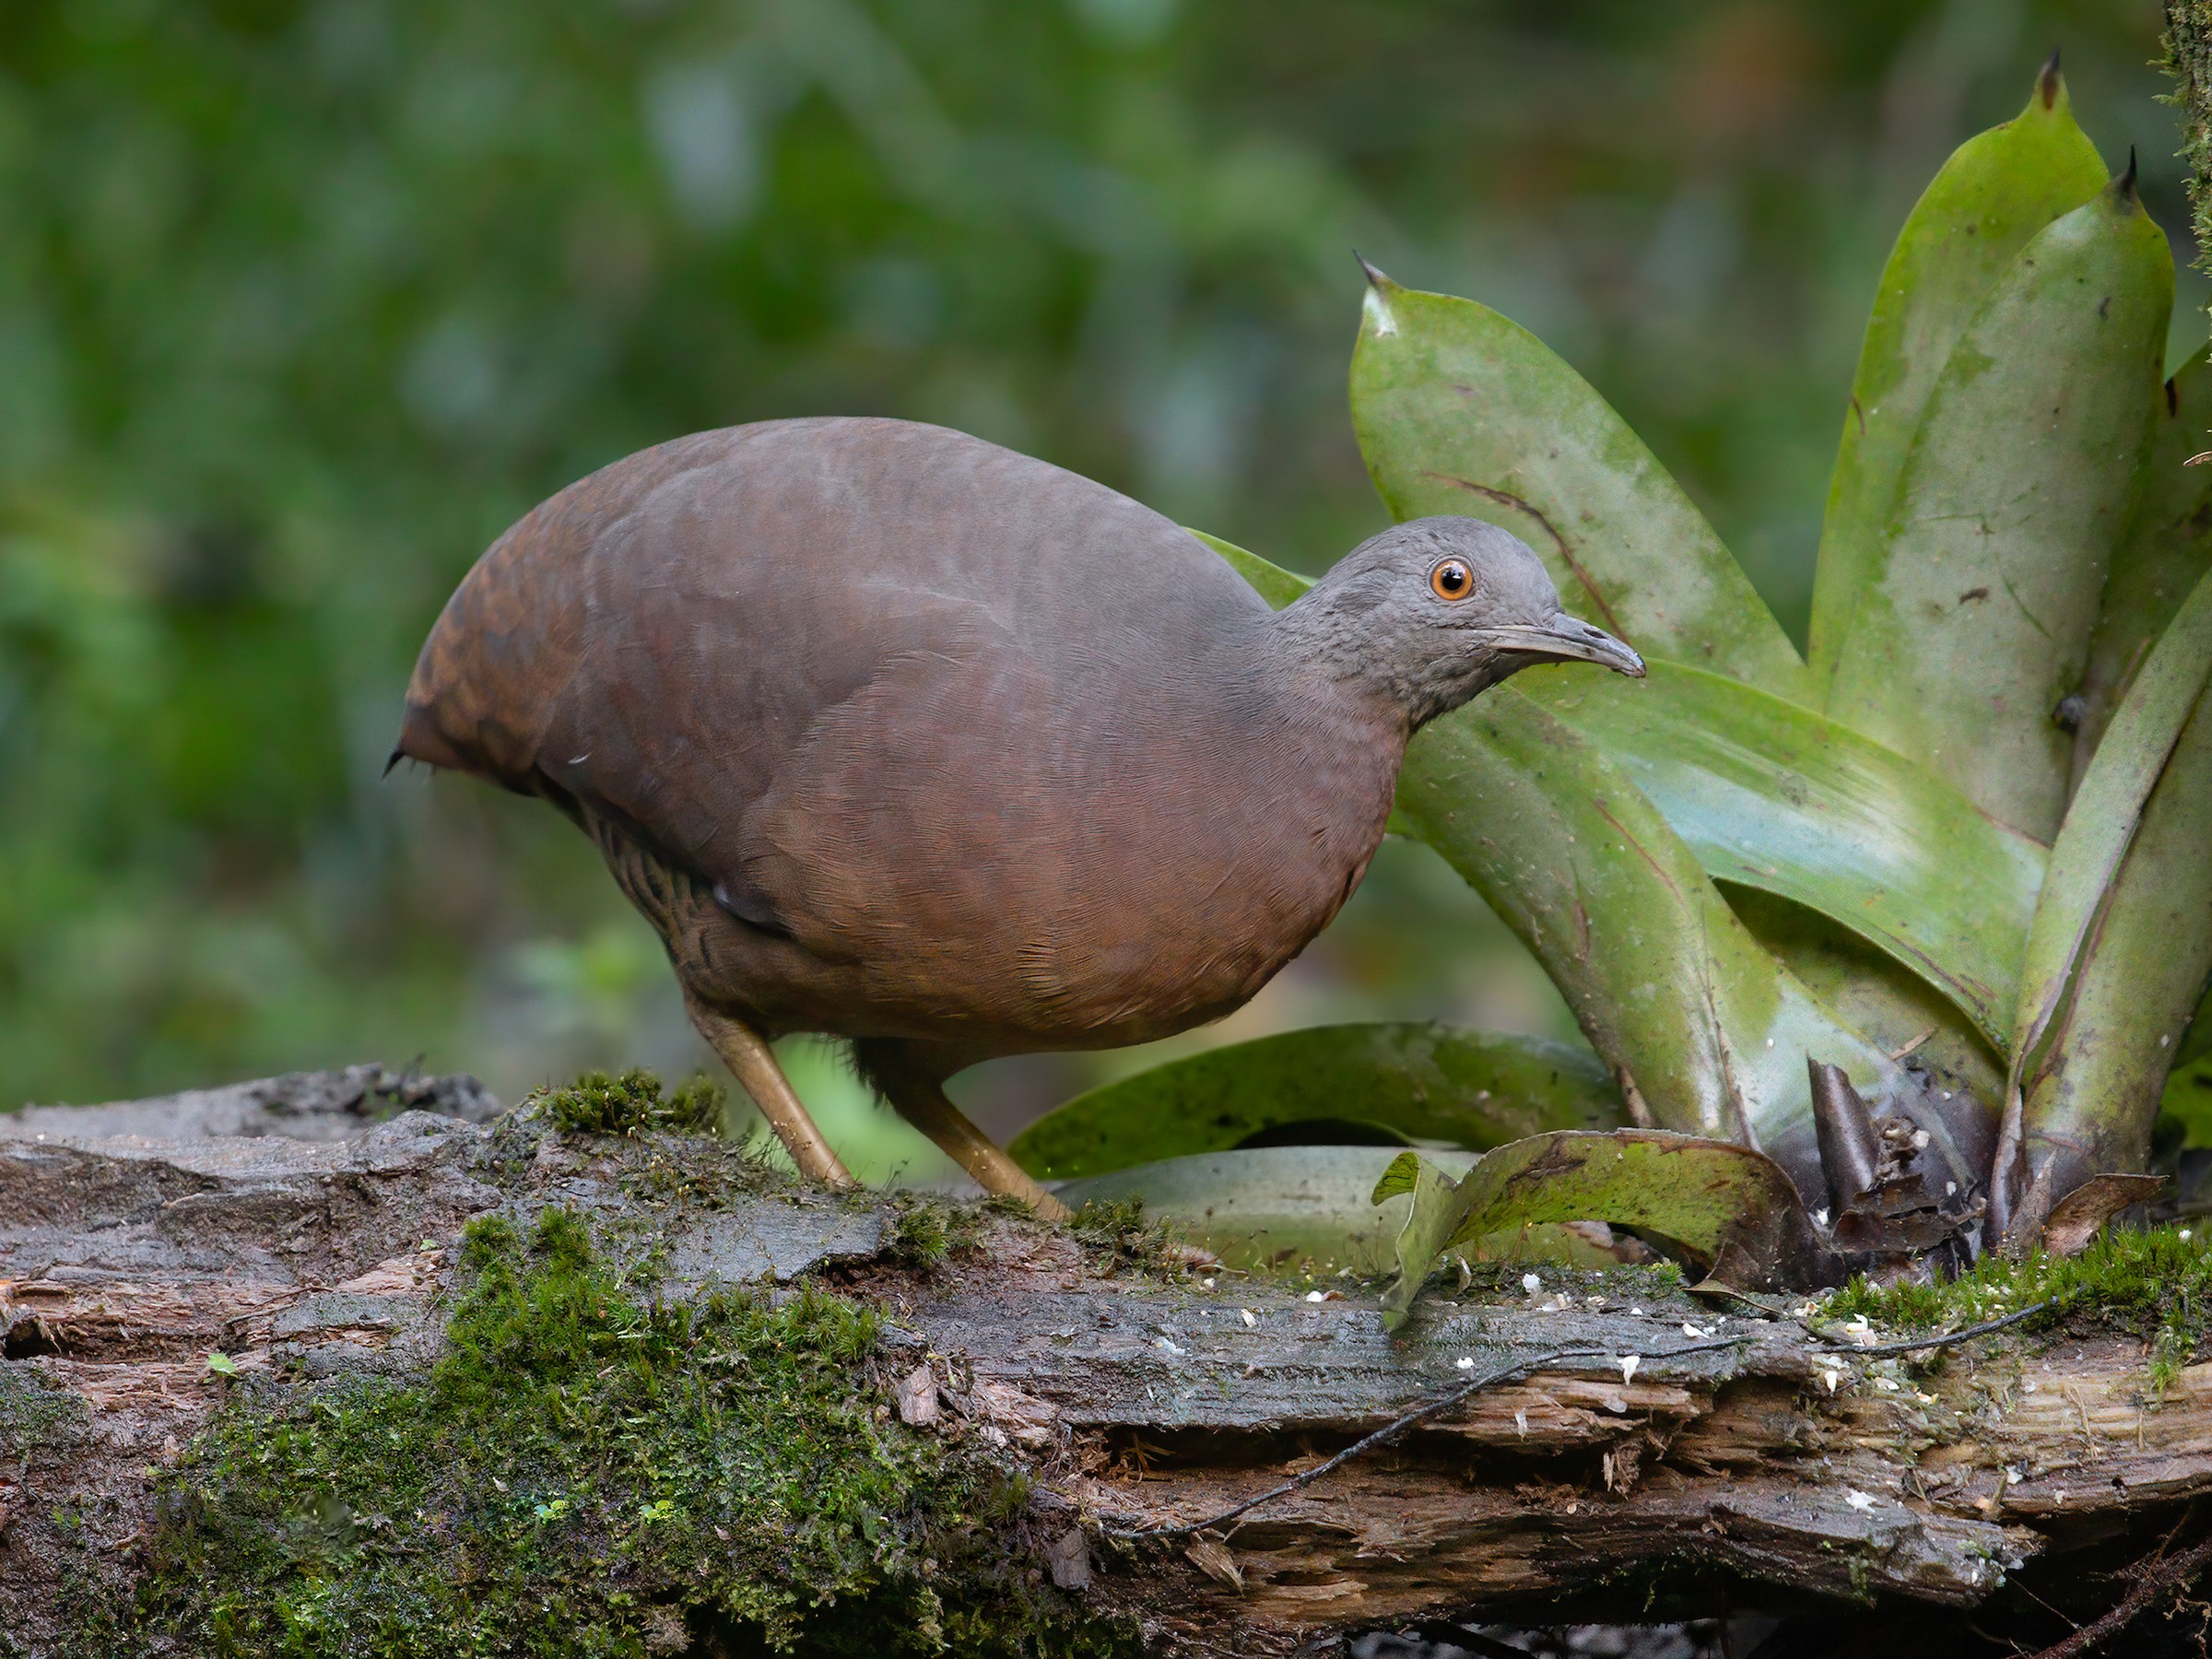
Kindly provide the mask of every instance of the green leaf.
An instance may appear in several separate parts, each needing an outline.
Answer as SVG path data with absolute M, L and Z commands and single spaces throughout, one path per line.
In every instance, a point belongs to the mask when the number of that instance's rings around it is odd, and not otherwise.
M 1311 579 L 1282 568 L 1238 546 L 1194 528 L 1188 531 L 1231 565 L 1276 610 L 1287 607 L 1312 585 Z
M 2173 285 L 2166 240 L 2122 180 L 2039 232 L 2014 261 L 1953 347 L 1904 455 L 1855 603 L 1837 639 L 1827 712 L 1943 773 L 1993 817 L 2040 840 L 2055 831 L 2065 803 L 2072 740 L 2052 717 L 2061 700 L 2079 685 L 2108 559 L 2128 519 L 2156 394 Z
M 2212 968 L 2212 698 L 2200 694 L 2194 714 L 2177 742 L 2081 956 L 2057 1030 L 2035 1070 L 2023 1079 L 2023 1126 L 2028 1178 L 2058 1201 L 2088 1176 L 2148 1169 L 2151 1129 L 2183 1035 Z
M 1094 1175 L 1143 1161 L 1234 1147 L 1258 1134 L 1311 1119 L 1348 1120 L 1409 1140 L 1439 1141 L 1477 1149 L 1549 1129 L 1606 1127 L 1621 1121 L 1620 1096 L 1601 1062 L 1587 1050 L 1534 1038 L 1462 1030 L 1433 1023 L 1343 1025 L 1305 1030 L 1209 1050 L 1094 1089 L 1069 1100 L 1018 1136 L 1008 1150 L 1024 1168 L 1040 1178 Z
M 1533 1137 L 1487 1152 L 1458 1182 L 1423 1158 L 1413 1173 L 1411 1206 L 1396 1241 L 1399 1278 L 1385 1298 L 1385 1322 L 1394 1328 L 1404 1321 L 1424 1278 L 1442 1253 L 1464 1241 L 1538 1224 L 1595 1219 L 1666 1238 L 1716 1276 L 1750 1289 L 1828 1282 L 1835 1269 L 1788 1175 L 1772 1160 L 1737 1144 L 1649 1131 L 1625 1130 L 1601 1134 L 1565 1132 Z M 1406 1191 L 1406 1172 L 1393 1169 L 1393 1191 Z
M 2075 121 L 2056 63 L 2046 68 L 2018 117 L 1968 140 L 1946 161 L 1908 218 L 1882 274 L 1865 336 L 1831 480 L 1815 582 L 1809 653 L 1813 677 L 1824 694 L 1853 614 L 1881 565 L 1883 531 L 1906 458 L 1939 375 L 1957 341 L 2023 246 L 2048 223 L 2097 195 L 2109 177 L 2099 153 Z
M 1594 683 L 1586 677 L 1524 675 L 1513 681 L 1527 696 L 1597 743 L 1661 812 L 1709 876 L 1786 897 L 1835 919 L 1940 989 L 2000 1050 L 2010 1035 L 2019 961 L 2048 854 L 2041 845 L 1993 821 L 1940 776 L 1833 721 L 1723 676 L 1649 658 L 1643 685 Z
M 2212 575 L 2199 582 L 2147 659 L 2126 697 L 2122 700 L 2052 852 L 2050 869 L 2031 924 L 2012 1041 L 2016 1079 L 2039 1055 L 2125 854 L 2136 836 L 2147 806 L 2212 675 Z
M 1584 380 L 1530 333 L 1477 302 L 1409 289 L 1377 276 L 1366 299 L 1349 382 L 1354 425 L 1371 476 L 1394 518 L 1460 514 L 1488 520 L 1518 535 L 1542 556 L 1571 611 L 1624 638 L 1643 653 L 1698 664 L 1800 701 L 1807 696 L 1806 670 L 1785 633 L 1697 508 L 1634 432 Z
M 2072 757 L 2076 779 L 2085 771 L 2110 717 L 2150 649 L 2212 562 L 2212 466 L 2187 465 L 2192 456 L 2212 444 L 2212 365 L 2201 346 L 2163 388 L 2154 406 L 2152 440 L 2143 471 L 2142 492 L 2112 562 L 2081 686 L 2082 717 Z
M 2199 581 L 2118 705 L 2053 850 L 2050 873 L 2031 927 L 2018 1012 L 2007 1100 L 2015 1104 L 1997 1172 L 2005 1191 L 1992 1211 L 1998 1235 L 2018 1245 L 2031 1238 L 2052 1206 L 2088 1176 L 2142 1167 L 2157 1100 L 2212 965 L 2212 574 Z
M 1057 1183 L 1054 1194 L 1072 1208 L 1140 1199 L 1148 1212 L 1172 1220 L 1179 1231 L 1215 1253 L 1231 1269 L 1278 1271 L 1310 1260 L 1324 1272 L 1348 1266 L 1363 1276 L 1386 1272 L 1394 1259 L 1394 1242 L 1409 1206 L 1404 1198 L 1378 1209 L 1371 1195 L 1395 1152 L 1387 1147 L 1298 1146 L 1220 1151 L 1171 1159 Z M 1472 1156 L 1442 1151 L 1429 1154 L 1444 1167 L 1463 1171 L 1473 1163 Z
M 1597 747 L 1508 684 L 1429 726 L 1411 743 L 1399 782 L 1398 806 L 1409 825 L 1459 871 L 1537 956 L 1603 1060 L 1629 1071 L 1659 1125 L 1762 1147 L 1814 1193 L 1823 1190 L 1812 1129 L 1806 1056 L 1842 1066 L 1864 1094 L 1891 1093 L 1900 1080 L 1895 1062 L 1821 1005 L 1751 936 L 1657 809 Z
M 209 1353 L 206 1361 L 206 1369 L 211 1372 L 225 1376 L 236 1376 L 240 1371 L 234 1360 L 227 1354 L 218 1350 Z

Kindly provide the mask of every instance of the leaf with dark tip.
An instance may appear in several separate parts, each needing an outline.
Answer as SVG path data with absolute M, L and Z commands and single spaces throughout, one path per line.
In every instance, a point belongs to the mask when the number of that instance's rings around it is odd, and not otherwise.
M 1841 639 L 1881 560 L 1881 536 L 1904 461 L 1952 347 L 2019 251 L 2050 222 L 2090 199 L 2106 184 L 2109 171 L 2073 117 L 2063 78 L 2048 65 L 2018 116 L 1960 145 L 1929 184 L 1903 225 L 1878 284 L 1847 407 L 1830 492 L 1816 572 L 1808 659 L 1822 700 Z
M 1569 611 L 1625 639 L 1642 653 L 1698 664 L 1802 701 L 1808 694 L 1805 665 L 1784 631 L 1699 510 L 1631 429 L 1579 374 L 1529 332 L 1477 302 L 1406 288 L 1377 274 L 1366 299 L 1349 380 L 1354 427 L 1371 477 L 1394 519 L 1449 513 L 1486 519 L 1518 535 L 1544 559 Z
M 2052 713 L 2079 685 L 2111 551 L 2127 524 L 2158 387 L 2173 280 L 2166 237 L 2119 182 L 2039 231 L 2006 270 L 1952 347 L 1908 446 L 1854 604 L 1837 638 L 1826 712 L 1940 772 L 1996 819 L 2040 840 L 2054 833 L 2065 805 L 2072 740 Z
M 1620 1093 L 1596 1056 L 1584 1048 L 1534 1038 L 1409 1022 L 1341 1025 L 1299 1030 L 1218 1048 L 1168 1063 L 1077 1096 L 1026 1129 L 1007 1148 L 1023 1168 L 1040 1178 L 1095 1175 L 1144 1161 L 1236 1147 L 1267 1133 L 1317 1119 L 1368 1124 L 1394 1135 L 1401 1146 L 1419 1139 L 1478 1149 L 1549 1129 L 1608 1127 L 1621 1121 Z
M 1406 1190 L 1406 1159 L 1413 1159 L 1411 1205 L 1397 1242 L 1399 1278 L 1384 1300 L 1386 1324 L 1401 1324 L 1431 1265 L 1460 1241 L 1539 1223 L 1599 1220 L 1663 1238 L 1714 1274 L 1750 1290 L 1836 1283 L 1841 1265 L 1821 1241 L 1790 1178 L 1773 1160 L 1737 1144 L 1653 1131 L 1623 1130 L 1607 1133 L 1561 1132 L 1510 1144 L 1490 1151 L 1457 1182 L 1420 1154 L 1401 1154 L 1388 1182 L 1394 1192 Z

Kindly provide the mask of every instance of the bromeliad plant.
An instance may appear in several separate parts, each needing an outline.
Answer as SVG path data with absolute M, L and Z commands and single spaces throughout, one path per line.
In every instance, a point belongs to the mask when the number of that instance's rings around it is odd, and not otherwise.
M 1764 1153 L 1824 1215 L 1801 1257 L 1853 1246 L 1849 1224 L 1890 1246 L 1961 1234 L 2020 1250 L 2061 1221 L 2076 1234 L 2140 1190 L 2094 1178 L 2144 1171 L 2168 1074 L 2212 1036 L 2196 1012 L 2212 966 L 2212 470 L 2186 465 L 2212 428 L 2212 365 L 2160 377 L 2174 280 L 2166 239 L 2076 124 L 2054 62 L 2018 118 L 1963 145 L 1913 208 L 1884 271 L 1849 402 L 1821 538 L 1808 654 L 1801 655 L 1687 495 L 1601 396 L 1533 335 L 1477 302 L 1405 288 L 1372 268 L 1350 375 L 1352 416 L 1371 477 L 1394 517 L 1468 513 L 1510 528 L 1546 558 L 1569 609 L 1632 641 L 1651 665 L 1647 683 L 1564 674 L 1523 677 L 1424 731 L 1406 756 L 1395 827 L 1437 849 L 1515 930 L 1562 990 L 1603 1065 L 1509 1038 L 1417 1028 L 1334 1028 L 1213 1053 L 1072 1101 L 1015 1145 L 1040 1174 L 1087 1175 L 1169 1152 L 1215 1151 L 1317 1116 L 1478 1149 L 1544 1133 L 1550 1155 L 1516 1154 L 1505 1202 L 1492 1159 L 1460 1183 L 1402 1158 L 1386 1187 L 1415 1192 L 1404 1297 L 1439 1250 L 1567 1213 L 1670 1230 L 1650 1194 L 1669 1186 L 1665 1159 L 1608 1197 L 1574 1132 L 1626 1119 Z M 1277 604 L 1302 580 L 1216 543 Z M 1548 1158 L 1563 1187 L 1532 1208 Z

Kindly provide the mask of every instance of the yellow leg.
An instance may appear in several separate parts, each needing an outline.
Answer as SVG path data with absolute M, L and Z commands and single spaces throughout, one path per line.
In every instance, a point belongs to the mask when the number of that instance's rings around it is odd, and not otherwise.
M 962 1113 L 945 1094 L 936 1077 L 907 1062 L 893 1043 L 861 1044 L 857 1054 L 862 1069 L 881 1089 L 895 1110 L 939 1147 L 988 1193 L 1018 1198 L 1041 1218 L 1057 1221 L 1070 1218 L 1072 1211 L 1036 1182 Z
M 830 1147 L 793 1088 L 765 1038 L 744 1022 L 708 1008 L 687 993 L 687 1009 L 695 1027 L 717 1053 L 761 1112 L 804 1176 L 836 1192 L 853 1189 L 858 1183 Z

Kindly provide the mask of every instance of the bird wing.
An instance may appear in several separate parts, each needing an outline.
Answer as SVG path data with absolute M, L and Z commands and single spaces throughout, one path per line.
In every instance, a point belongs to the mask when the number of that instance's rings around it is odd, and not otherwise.
M 711 883 L 732 913 L 829 958 L 910 951 L 919 939 L 994 939 L 1021 959 L 1041 997 L 1083 974 L 1067 954 L 1122 948 L 1092 912 L 1124 897 L 1100 888 L 1159 877 L 1176 841 L 1187 865 L 1205 795 L 1191 783 L 1235 767 L 1237 731 L 1212 659 L 1268 613 L 1242 582 L 1173 524 L 1100 485 L 958 433 L 891 420 L 775 422 L 685 439 L 618 463 L 538 508 L 487 554 L 440 618 L 411 688 L 404 753 L 590 805 Z

